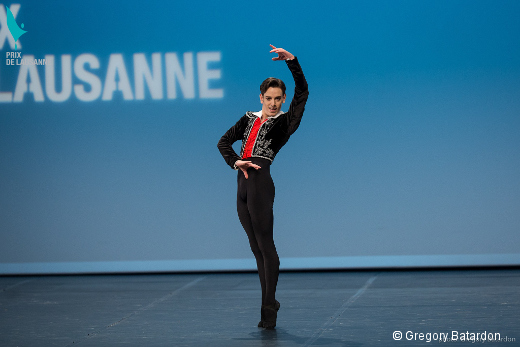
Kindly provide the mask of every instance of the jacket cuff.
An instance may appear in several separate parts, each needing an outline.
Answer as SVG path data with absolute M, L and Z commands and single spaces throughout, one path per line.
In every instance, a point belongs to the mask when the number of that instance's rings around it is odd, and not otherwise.
M 294 59 L 290 60 L 285 60 L 285 61 L 287 65 L 296 64 L 296 65 L 299 64 L 298 60 L 296 56 L 294 56 Z

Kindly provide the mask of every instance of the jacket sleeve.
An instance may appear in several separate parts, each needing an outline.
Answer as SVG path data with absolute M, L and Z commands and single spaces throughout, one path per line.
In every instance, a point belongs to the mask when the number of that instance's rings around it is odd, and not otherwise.
M 217 146 L 221 154 L 228 165 L 235 170 L 239 169 L 234 165 L 236 161 L 241 159 L 236 153 L 232 147 L 232 144 L 238 140 L 242 140 L 248 119 L 245 114 L 241 119 L 224 134 L 220 139 Z
M 287 130 L 289 136 L 295 132 L 299 126 L 304 112 L 309 93 L 308 89 L 308 85 L 300 65 L 296 57 L 292 60 L 286 60 L 287 65 L 292 73 L 295 84 L 295 88 L 294 95 L 287 113 Z

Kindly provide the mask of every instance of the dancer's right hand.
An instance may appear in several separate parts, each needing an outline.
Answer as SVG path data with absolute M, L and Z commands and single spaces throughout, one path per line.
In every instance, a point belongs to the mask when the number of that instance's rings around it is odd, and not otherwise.
M 248 179 L 247 169 L 251 167 L 257 170 L 261 168 L 260 166 L 252 163 L 251 161 L 237 160 L 235 163 L 236 166 L 243 172 L 246 179 Z

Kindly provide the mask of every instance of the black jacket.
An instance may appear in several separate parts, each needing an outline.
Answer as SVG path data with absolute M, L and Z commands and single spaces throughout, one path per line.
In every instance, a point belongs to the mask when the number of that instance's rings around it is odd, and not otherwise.
M 296 57 L 292 60 L 285 60 L 292 74 L 295 82 L 295 92 L 287 113 L 282 112 L 275 116 L 268 118 L 260 127 L 252 152 L 251 157 L 261 157 L 273 161 L 276 155 L 289 139 L 289 138 L 297 129 L 300 123 L 308 96 L 308 86 L 302 70 Z M 248 111 L 242 118 L 221 137 L 217 145 L 220 152 L 228 165 L 234 169 L 238 169 L 234 165 L 236 161 L 241 159 L 243 155 L 245 146 L 251 130 L 255 121 L 261 114 L 250 112 Z M 240 155 L 239 157 L 233 149 L 232 144 L 238 140 L 242 140 L 242 146 Z

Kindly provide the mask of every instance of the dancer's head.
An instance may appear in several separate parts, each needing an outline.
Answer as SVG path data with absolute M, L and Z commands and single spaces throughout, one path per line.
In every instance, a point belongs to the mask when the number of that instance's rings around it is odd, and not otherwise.
M 263 81 L 260 87 L 261 94 L 260 95 L 260 100 L 262 104 L 262 114 L 266 117 L 270 117 L 276 115 L 280 110 L 283 103 L 285 103 L 286 96 L 285 92 L 286 88 L 284 82 L 281 80 L 276 78 L 270 77 Z

